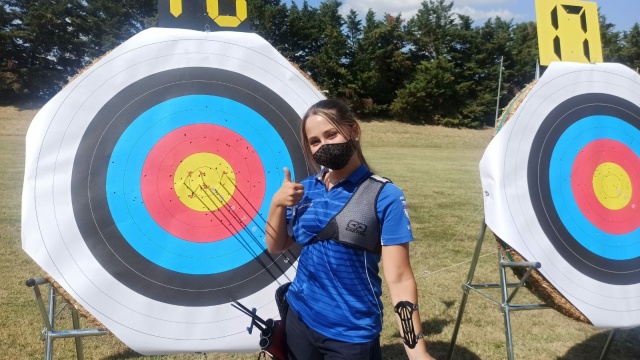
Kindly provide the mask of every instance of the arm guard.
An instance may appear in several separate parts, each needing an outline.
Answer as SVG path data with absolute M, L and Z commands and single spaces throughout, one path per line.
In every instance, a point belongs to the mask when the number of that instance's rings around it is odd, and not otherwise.
M 394 312 L 399 316 L 401 324 L 402 330 L 402 336 L 404 344 L 406 345 L 411 349 L 415 348 L 417 341 L 425 336 L 422 333 L 416 334 L 412 318 L 413 311 L 418 309 L 418 304 L 414 304 L 409 301 L 401 301 L 396 304 L 394 308 Z

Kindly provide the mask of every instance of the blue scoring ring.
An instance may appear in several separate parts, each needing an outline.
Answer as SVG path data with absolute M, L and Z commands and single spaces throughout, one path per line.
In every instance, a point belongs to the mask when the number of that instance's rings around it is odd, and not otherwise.
M 594 226 L 582 213 L 574 197 L 571 182 L 573 162 L 583 148 L 592 141 L 602 139 L 609 139 L 617 141 L 626 145 L 633 150 L 636 155 L 640 158 L 640 131 L 630 124 L 615 117 L 600 115 L 584 118 L 572 124 L 560 137 L 554 148 L 549 167 L 549 184 L 551 192 L 551 196 L 557 212 L 564 225 L 570 233 L 579 243 L 590 251 L 600 256 L 615 260 L 627 260 L 640 256 L 640 229 L 621 235 L 609 234 Z
M 209 274 L 225 272 L 246 264 L 266 249 L 264 231 L 271 195 L 277 191 L 281 181 L 281 168 L 286 167 L 293 170 L 292 160 L 281 137 L 269 122 L 252 109 L 236 101 L 221 97 L 208 95 L 189 95 L 170 99 L 151 108 L 135 119 L 118 140 L 112 154 L 107 172 L 107 198 L 110 210 L 116 225 L 123 236 L 133 248 L 150 261 L 170 270 L 188 274 Z M 213 124 L 228 128 L 246 139 L 255 149 L 265 169 L 266 188 L 265 194 L 268 198 L 263 200 L 257 214 L 249 227 L 245 227 L 232 237 L 209 243 L 197 243 L 183 240 L 167 232 L 151 217 L 142 201 L 140 178 L 146 157 L 157 142 L 168 133 L 178 128 L 194 124 Z

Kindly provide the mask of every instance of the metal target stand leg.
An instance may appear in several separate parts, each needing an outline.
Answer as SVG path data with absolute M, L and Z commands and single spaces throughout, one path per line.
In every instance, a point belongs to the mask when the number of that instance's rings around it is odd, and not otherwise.
M 71 337 L 75 338 L 76 351 L 77 359 L 84 360 L 82 341 L 82 337 L 103 335 L 107 334 L 107 330 L 97 329 L 80 329 L 78 310 L 73 307 L 70 308 L 72 318 L 73 330 L 55 330 L 56 305 L 56 297 L 54 287 L 44 278 L 31 278 L 26 281 L 26 285 L 33 288 L 38 307 L 40 311 L 45 327 L 42 329 L 41 338 L 45 343 L 45 360 L 51 360 L 53 357 L 53 341 L 57 338 L 67 338 Z M 48 303 L 48 308 L 47 310 L 38 285 L 49 284 Z
M 604 360 L 607 359 L 608 353 L 610 349 L 612 343 L 617 329 L 613 328 L 614 329 L 611 329 L 604 348 L 600 358 L 600 360 Z
M 520 289 L 525 283 L 533 270 L 541 267 L 540 262 L 516 262 L 506 261 L 500 251 L 498 251 L 498 259 L 500 283 L 480 283 L 474 284 L 473 279 L 480 254 L 485 233 L 487 226 L 483 218 L 482 224 L 475 248 L 466 282 L 462 286 L 463 294 L 448 353 L 447 359 L 452 360 L 458 333 L 470 291 L 474 291 L 499 305 L 504 318 L 506 343 L 508 359 L 514 360 L 510 313 L 514 311 L 544 309 L 549 307 L 545 303 L 531 304 L 512 304 L 511 302 Z M 519 283 L 507 283 L 506 268 L 526 268 L 527 270 Z M 501 289 L 501 302 L 481 291 L 484 289 L 493 289 L 496 288 Z M 513 288 L 513 290 L 509 295 L 509 288 Z

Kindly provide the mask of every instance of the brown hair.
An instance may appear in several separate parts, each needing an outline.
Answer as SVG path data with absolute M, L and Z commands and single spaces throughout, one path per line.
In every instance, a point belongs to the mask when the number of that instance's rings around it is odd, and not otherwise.
M 346 138 L 350 138 L 347 133 L 347 129 L 351 128 L 355 125 L 358 129 L 361 138 L 361 128 L 354 114 L 346 104 L 339 100 L 335 99 L 326 99 L 318 102 L 310 107 L 302 118 L 301 127 L 301 135 L 304 153 L 307 162 L 316 172 L 320 170 L 320 167 L 313 159 L 306 131 L 306 123 L 308 118 L 314 115 L 318 115 L 324 118 L 337 129 L 340 134 Z M 369 167 L 367 162 L 364 157 L 359 140 L 351 138 L 350 143 L 354 148 L 359 159 L 362 163 Z

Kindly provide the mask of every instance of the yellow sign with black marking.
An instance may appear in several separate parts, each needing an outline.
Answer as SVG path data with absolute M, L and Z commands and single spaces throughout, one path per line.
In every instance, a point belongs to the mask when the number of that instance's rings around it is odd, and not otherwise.
M 597 3 L 593 2 L 570 0 L 535 0 L 540 58 L 540 65 L 548 65 L 553 61 L 592 63 L 603 62 Z
M 158 0 L 158 19 L 160 27 L 179 28 L 191 29 L 203 31 L 250 31 L 247 0 Z

